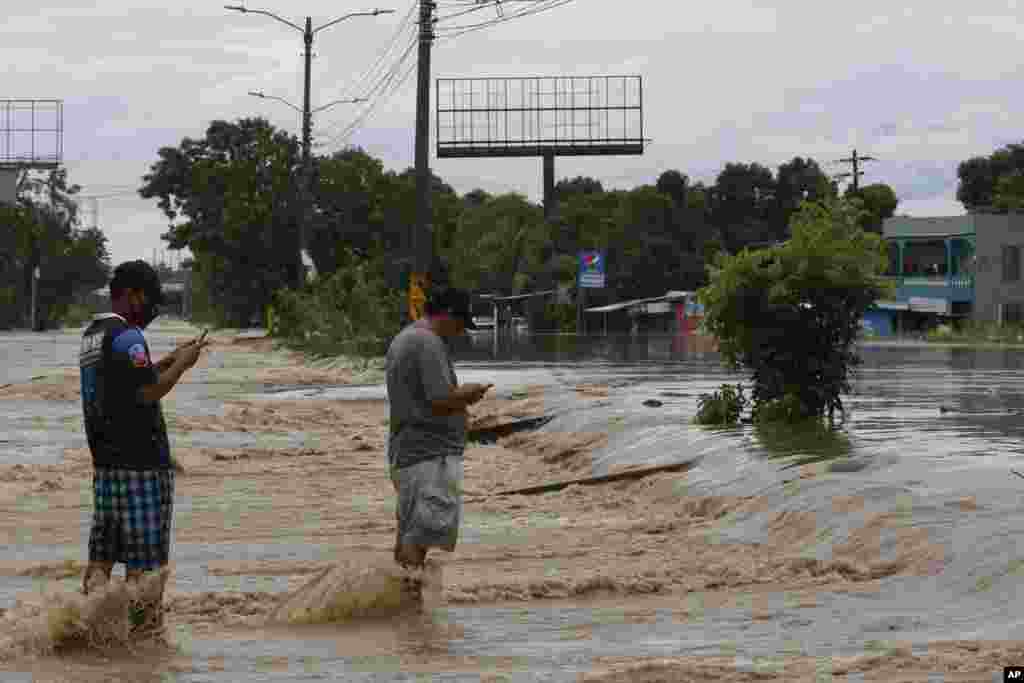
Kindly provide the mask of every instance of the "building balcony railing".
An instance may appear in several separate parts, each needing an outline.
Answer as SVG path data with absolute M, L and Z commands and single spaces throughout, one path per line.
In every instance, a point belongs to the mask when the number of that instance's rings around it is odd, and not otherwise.
M 885 276 L 888 280 L 892 281 L 898 286 L 910 285 L 915 286 L 925 286 L 942 287 L 946 286 L 961 289 L 974 288 L 974 276 L 970 274 L 958 274 L 950 276 L 915 276 L 911 275 Z
M 895 299 L 905 301 L 914 297 L 937 298 L 947 299 L 951 301 L 964 302 L 974 300 L 974 276 L 970 274 L 958 274 L 950 276 L 918 276 L 904 275 L 887 277 L 896 287 Z

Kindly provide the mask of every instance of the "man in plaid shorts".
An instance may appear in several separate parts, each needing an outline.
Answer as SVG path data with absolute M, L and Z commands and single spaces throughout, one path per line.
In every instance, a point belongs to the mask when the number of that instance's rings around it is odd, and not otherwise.
M 143 260 L 119 264 L 109 285 L 113 313 L 97 315 L 83 334 L 80 355 L 81 389 L 85 428 L 94 466 L 94 512 L 89 541 L 89 563 L 82 580 L 85 595 L 96 585 L 108 582 L 115 562 L 125 563 L 127 581 L 138 581 L 144 572 L 162 569 L 168 562 L 174 494 L 174 466 L 160 401 L 196 362 L 205 343 L 194 341 L 178 348 L 154 366 L 142 330 L 158 316 L 163 297 L 157 272 Z M 161 626 L 163 585 L 154 610 L 138 610 L 135 616 Z

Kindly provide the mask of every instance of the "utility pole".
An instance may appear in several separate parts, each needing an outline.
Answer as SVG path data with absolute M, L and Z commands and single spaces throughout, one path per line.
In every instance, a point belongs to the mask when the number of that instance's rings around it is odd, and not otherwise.
M 37 264 L 33 271 L 31 283 L 31 307 L 30 328 L 33 332 L 37 330 L 37 321 L 38 319 L 37 308 L 38 296 L 37 298 L 38 286 L 38 282 L 41 275 L 40 268 Z
M 303 28 L 270 12 L 262 10 L 251 10 L 241 5 L 235 6 L 224 5 L 226 9 L 247 13 L 260 14 L 270 17 L 302 33 L 304 44 L 304 105 L 302 109 L 302 179 L 301 186 L 303 214 L 297 228 L 298 260 L 295 287 L 300 288 L 305 282 L 305 270 L 303 256 L 305 244 L 305 226 L 312 216 L 311 125 L 311 118 L 313 111 L 319 111 L 342 101 L 334 102 L 314 110 L 310 108 L 311 90 L 311 61 L 313 40 L 316 33 L 349 18 L 359 16 L 375 16 L 394 12 L 394 9 L 376 9 L 371 11 L 350 13 L 313 29 L 311 17 L 307 17 Z M 261 97 L 274 99 L 278 98 L 255 93 L 249 93 Z
M 412 267 L 409 280 L 408 305 L 408 320 L 416 320 L 422 316 L 422 306 L 429 288 L 429 273 L 433 260 L 433 234 L 431 216 L 431 182 L 429 162 L 430 84 L 430 62 L 433 37 L 433 12 L 436 6 L 434 0 L 420 0 L 420 16 L 418 58 L 418 74 L 415 151 L 416 189 L 416 217 L 410 240 Z
M 853 193 L 858 192 L 859 186 L 859 177 L 863 175 L 863 171 L 859 171 L 859 162 L 866 161 L 878 161 L 878 159 L 868 156 L 858 156 L 857 150 L 854 149 L 850 158 L 840 159 L 838 163 L 852 163 L 853 173 L 847 173 L 837 174 L 835 178 L 843 178 L 852 177 L 852 189 Z
M 313 38 L 314 38 L 311 17 L 307 16 L 303 35 L 304 43 L 304 87 L 302 133 L 302 160 L 303 176 L 301 184 L 303 195 L 302 207 L 304 215 L 297 228 L 297 237 L 299 253 L 299 261 L 297 271 L 297 284 L 296 289 L 300 289 L 306 282 L 306 272 L 304 254 L 306 242 L 306 227 L 311 222 L 313 210 L 313 197 L 311 159 L 311 62 Z

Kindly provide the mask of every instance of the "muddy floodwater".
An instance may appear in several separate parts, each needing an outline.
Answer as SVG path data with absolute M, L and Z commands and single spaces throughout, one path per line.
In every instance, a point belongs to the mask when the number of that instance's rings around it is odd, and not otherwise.
M 1001 681 L 1004 666 L 1024 665 L 1024 505 L 1024 351 L 890 345 L 865 346 L 843 424 L 831 433 L 755 427 L 712 429 L 692 425 L 699 395 L 745 378 L 724 371 L 715 352 L 671 338 L 517 338 L 498 348 L 480 336 L 456 357 L 461 382 L 493 381 L 495 391 L 472 410 L 471 427 L 485 428 L 542 415 L 553 418 L 538 428 L 470 445 L 465 456 L 465 518 L 456 552 L 434 554 L 425 606 L 417 612 L 397 599 L 393 547 L 394 493 L 385 468 L 387 402 L 379 365 L 337 362 L 306 363 L 269 342 L 220 331 L 207 355 L 163 401 L 174 454 L 186 470 L 177 480 L 166 638 L 101 649 L 82 647 L 52 651 L 57 607 L 74 600 L 84 564 L 91 513 L 91 466 L 81 424 L 76 358 L 79 330 L 49 333 L 0 333 L 0 678 L 6 681 L 454 681 Z M 598 484 L 578 483 L 545 493 L 500 495 L 521 487 L 578 480 L 661 464 L 687 464 L 680 470 Z M 196 332 L 184 323 L 160 322 L 148 334 L 155 359 Z

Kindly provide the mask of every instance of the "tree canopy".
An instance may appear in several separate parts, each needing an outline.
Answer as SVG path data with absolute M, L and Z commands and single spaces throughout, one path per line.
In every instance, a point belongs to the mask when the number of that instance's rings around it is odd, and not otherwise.
M 1024 173 L 1024 144 L 1009 144 L 996 150 L 988 156 L 976 156 L 960 163 L 957 171 L 959 182 L 956 198 L 963 204 L 969 213 L 1004 212 L 1018 207 L 1024 198 L 1024 185 L 1016 177 Z
M 14 204 L 0 204 L 0 279 L 0 328 L 24 325 L 30 318 L 32 278 L 36 268 L 41 272 L 37 287 L 37 320 L 41 323 L 53 323 L 63 318 L 75 299 L 103 286 L 108 282 L 110 268 L 106 237 L 98 227 L 81 227 L 75 196 L 81 189 L 78 185 L 70 184 L 66 169 L 61 168 L 44 174 L 28 171 L 21 173 L 18 179 L 18 201 Z
M 438 176 L 431 177 L 433 248 L 452 280 L 472 290 L 507 294 L 574 285 L 578 250 L 595 248 L 607 251 L 607 287 L 587 294 L 593 305 L 629 298 L 659 295 L 670 289 L 696 289 L 707 282 L 707 265 L 717 252 L 738 253 L 746 247 L 774 244 L 789 238 L 792 219 L 801 201 L 823 201 L 836 197 L 836 186 L 812 158 L 795 157 L 773 170 L 758 163 L 728 162 L 712 183 L 694 182 L 680 169 L 668 169 L 637 188 L 608 190 L 595 177 L 560 178 L 555 187 L 557 202 L 553 219 L 546 221 L 542 205 L 515 193 L 492 194 L 477 188 L 461 196 Z M 296 139 L 259 118 L 212 122 L 202 139 L 185 138 L 178 146 L 162 148 L 139 193 L 157 201 L 171 223 L 164 238 L 172 248 L 190 247 L 199 276 L 207 279 L 206 288 L 235 321 L 243 321 L 269 303 L 275 290 L 288 286 L 298 265 L 296 236 L 301 206 L 298 182 L 299 147 Z M 360 148 L 350 148 L 314 158 L 312 213 L 307 233 L 309 253 L 318 274 L 326 277 L 379 253 L 389 286 L 398 288 L 403 281 L 397 276 L 408 263 L 411 230 L 415 222 L 415 172 L 386 170 L 382 162 Z M 858 195 L 869 209 L 863 228 L 875 231 L 894 209 L 895 194 L 886 185 L 867 186 Z

